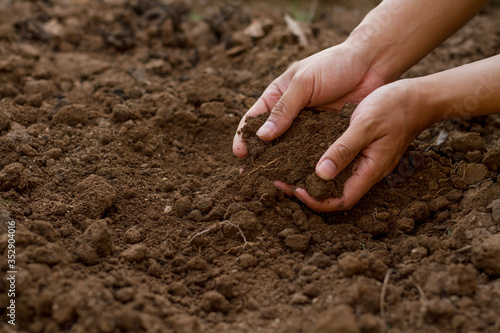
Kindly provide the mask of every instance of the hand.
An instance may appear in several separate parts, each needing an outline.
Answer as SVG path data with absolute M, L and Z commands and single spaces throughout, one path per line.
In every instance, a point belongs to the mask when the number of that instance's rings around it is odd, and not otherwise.
M 369 55 L 347 42 L 318 53 L 297 63 L 290 68 L 270 85 L 259 99 L 242 118 L 233 142 L 233 153 L 241 159 L 247 155 L 247 149 L 238 133 L 245 124 L 247 116 L 255 116 L 270 112 L 267 122 L 260 128 L 257 134 L 261 139 L 267 141 L 275 139 L 287 130 L 299 112 L 306 106 L 335 110 L 340 110 L 347 101 L 358 103 L 375 89 L 385 84 L 380 75 L 370 68 L 371 59 Z
M 345 184 L 342 198 L 329 198 L 320 202 L 311 197 L 306 190 L 280 182 L 274 183 L 286 193 L 295 196 L 313 210 L 321 212 L 327 212 L 350 209 L 354 206 L 369 189 L 394 169 L 404 152 L 415 137 L 424 129 L 430 125 L 435 117 L 425 105 L 425 93 L 415 84 L 415 80 L 402 80 L 382 87 L 376 90 L 362 101 L 354 112 L 348 129 L 325 153 L 320 159 L 316 167 L 316 172 L 321 179 L 328 180 L 332 179 L 337 175 L 358 155 L 358 160 L 351 176 Z

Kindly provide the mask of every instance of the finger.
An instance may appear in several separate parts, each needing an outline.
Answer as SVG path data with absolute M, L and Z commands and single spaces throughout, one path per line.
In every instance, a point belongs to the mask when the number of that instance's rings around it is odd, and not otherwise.
M 255 117 L 261 114 L 265 113 L 269 113 L 271 109 L 275 106 L 282 96 L 281 90 L 280 86 L 285 78 L 285 75 L 277 79 L 265 90 L 263 94 L 252 107 L 251 107 L 240 121 L 239 125 L 233 140 L 233 154 L 239 158 L 242 158 L 246 156 L 248 152 L 246 145 L 243 143 L 241 130 L 246 124 L 247 117 Z
M 380 151 L 364 156 L 360 156 L 352 175 L 345 183 L 343 192 L 344 200 L 344 209 L 350 209 L 377 183 L 393 170 L 396 165 L 399 158 L 388 158 L 389 152 Z M 382 164 L 381 164 L 376 161 L 382 161 Z
M 330 212 L 342 210 L 344 209 L 344 198 L 328 198 L 322 201 L 318 201 L 308 194 L 307 190 L 300 188 L 296 188 L 294 191 L 295 196 L 307 206 L 311 209 L 318 212 Z
M 316 172 L 319 177 L 325 180 L 330 180 L 337 176 L 358 154 L 363 149 L 373 140 L 368 134 L 365 127 L 355 123 L 351 123 L 347 130 L 332 144 L 319 160 L 316 166 Z
M 268 112 L 267 110 L 266 103 L 262 96 L 248 111 L 241 119 L 233 139 L 233 153 L 236 157 L 241 158 L 245 157 L 248 153 L 247 146 L 243 143 L 241 130 L 247 121 L 247 117 L 255 117 L 263 113 Z
M 274 185 L 282 190 L 286 195 L 293 196 L 294 194 L 294 193 L 293 189 L 294 185 L 290 185 L 285 183 L 281 181 L 274 181 Z
M 267 120 L 261 128 L 256 132 L 260 139 L 267 141 L 273 140 L 282 134 L 288 129 L 299 112 L 309 103 L 312 93 L 313 85 L 309 76 L 297 74 L 292 80 L 290 84 L 282 96 L 273 108 Z
M 322 201 L 318 201 L 308 194 L 305 189 L 298 188 L 293 191 L 296 197 L 314 211 L 321 212 L 330 212 L 342 210 L 349 210 L 378 182 L 390 172 L 394 167 L 396 163 L 390 164 L 384 167 L 379 165 L 375 162 L 378 158 L 373 159 L 365 156 L 361 156 L 357 163 L 352 176 L 344 183 L 343 196 L 340 198 L 328 198 Z M 379 157 L 383 159 L 383 155 Z

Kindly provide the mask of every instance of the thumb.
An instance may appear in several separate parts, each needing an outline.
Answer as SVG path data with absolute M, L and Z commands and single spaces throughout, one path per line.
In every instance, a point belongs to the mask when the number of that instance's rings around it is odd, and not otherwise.
M 316 172 L 319 177 L 325 180 L 330 180 L 337 176 L 370 142 L 367 136 L 365 129 L 358 125 L 351 124 L 341 137 L 338 138 L 328 149 L 319 160 L 316 166 Z
M 291 125 L 293 121 L 301 110 L 309 103 L 312 93 L 312 84 L 310 84 L 310 80 L 302 79 L 300 73 L 299 76 L 295 76 L 290 83 L 290 85 L 271 111 L 267 120 L 256 133 L 259 138 L 265 141 L 273 140 L 285 132 Z

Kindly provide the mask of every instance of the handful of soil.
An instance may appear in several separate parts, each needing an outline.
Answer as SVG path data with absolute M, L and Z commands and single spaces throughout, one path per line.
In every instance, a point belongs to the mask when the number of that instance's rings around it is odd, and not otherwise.
M 256 132 L 266 121 L 268 114 L 263 114 L 256 117 L 248 117 L 246 124 L 242 129 L 242 138 L 248 149 L 248 155 L 243 161 L 245 173 L 241 176 L 264 177 L 270 180 L 279 180 L 306 189 L 309 194 L 317 200 L 323 200 L 327 198 L 342 196 L 345 181 L 351 176 L 354 162 L 350 163 L 335 179 L 328 181 L 321 180 L 315 173 L 315 167 L 319 159 L 324 153 L 344 132 L 348 128 L 351 116 L 356 107 L 355 103 L 347 103 L 340 112 L 328 112 L 306 109 L 300 112 L 289 129 L 278 138 L 270 142 L 265 142 L 256 137 Z

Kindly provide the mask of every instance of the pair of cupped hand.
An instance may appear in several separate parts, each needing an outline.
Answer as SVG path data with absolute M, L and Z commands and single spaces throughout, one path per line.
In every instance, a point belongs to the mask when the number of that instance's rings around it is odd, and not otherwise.
M 328 212 L 352 208 L 370 188 L 394 169 L 405 150 L 418 133 L 430 125 L 418 110 L 421 104 L 413 86 L 413 80 L 401 80 L 388 84 L 384 80 L 370 65 L 361 51 L 352 46 L 341 44 L 316 54 L 295 64 L 273 82 L 269 86 L 241 120 L 238 130 L 245 125 L 246 117 L 269 113 L 267 121 L 257 132 L 258 137 L 266 142 L 275 139 L 288 129 L 299 112 L 305 107 L 314 107 L 335 111 L 339 111 L 346 102 L 359 103 L 351 118 L 350 125 L 343 135 L 332 144 L 316 164 L 316 175 L 325 180 L 332 180 L 357 156 L 356 166 L 353 170 L 352 176 L 346 181 L 342 197 L 318 201 L 313 198 L 303 189 L 278 181 L 274 183 L 286 193 L 295 196 L 313 210 L 321 212 Z M 247 155 L 247 149 L 238 131 L 233 142 L 233 153 L 241 159 Z

